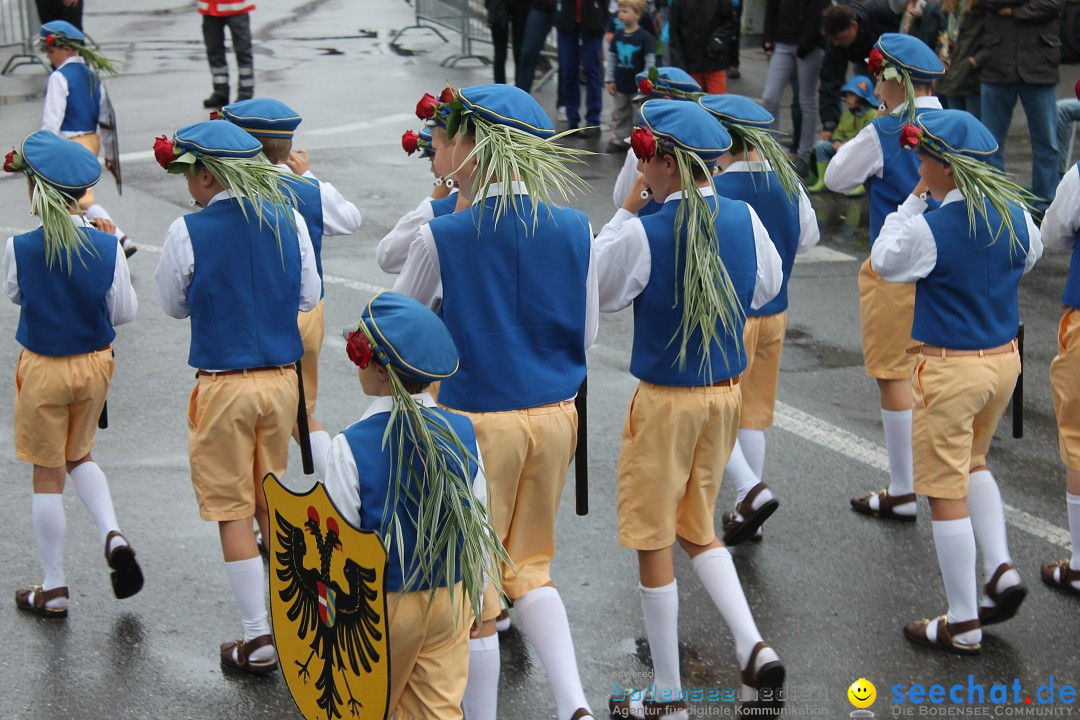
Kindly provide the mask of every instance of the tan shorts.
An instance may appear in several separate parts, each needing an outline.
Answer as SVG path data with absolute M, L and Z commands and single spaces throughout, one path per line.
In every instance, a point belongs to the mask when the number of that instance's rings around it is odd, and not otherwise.
M 638 550 L 655 550 L 672 546 L 677 536 L 699 545 L 705 545 L 715 540 L 714 511 L 723 473 L 736 439 L 741 401 L 740 387 L 672 387 L 640 382 L 631 401 L 624 426 L 618 466 L 618 531 L 620 544 Z
M 298 394 L 295 371 L 292 367 L 267 370 L 254 370 L 230 375 L 200 376 L 191 394 L 188 409 L 189 450 L 192 480 L 201 515 L 204 520 L 221 521 L 241 519 L 253 516 L 257 507 L 266 508 L 261 482 L 268 472 L 283 478 L 287 463 L 291 430 L 296 421 Z
M 915 356 L 906 354 L 906 350 L 915 344 L 910 338 L 914 311 L 915 286 L 911 284 L 890 283 L 880 278 L 873 270 L 868 259 L 860 269 L 858 278 L 862 337 L 865 369 L 868 377 L 884 380 L 910 380 L 915 366 Z
M 555 549 L 554 526 L 569 466 L 576 448 L 577 414 L 573 400 L 529 409 L 501 412 L 479 413 L 460 412 L 472 421 L 489 485 L 489 506 L 494 527 L 515 567 L 502 567 L 501 572 L 503 591 L 514 600 L 551 581 L 550 568 Z M 493 591 L 486 594 L 483 620 L 494 618 L 499 612 L 499 604 L 490 602 L 497 594 Z
M 781 358 L 786 331 L 786 311 L 773 315 L 748 317 L 744 329 L 744 345 L 747 357 L 747 366 L 740 379 L 743 402 L 741 412 L 740 427 L 745 429 L 764 430 L 772 426 L 777 392 Z
M 320 300 L 318 304 L 309 312 L 299 312 L 298 317 L 298 325 L 304 349 L 301 365 L 305 394 L 306 407 L 308 415 L 314 415 L 318 390 L 318 365 L 324 337 L 325 324 L 324 317 L 324 301 Z
M 1080 311 L 1070 308 L 1065 313 L 1060 322 L 1058 337 L 1058 353 L 1051 364 L 1050 375 L 1058 427 L 1060 455 L 1063 463 L 1072 470 L 1080 471 Z
M 98 133 L 94 132 L 80 135 L 70 138 L 73 141 L 89 149 L 96 157 L 99 153 L 100 149 L 100 139 Z M 79 200 L 79 205 L 84 211 L 96 202 L 93 188 L 89 188 Z
M 94 446 L 97 423 L 106 399 L 115 365 L 111 349 L 107 348 L 91 353 L 61 357 L 43 356 L 25 349 L 20 352 L 16 372 L 16 394 L 14 415 L 15 454 L 17 459 L 44 467 L 62 467 L 68 461 L 78 460 L 86 456 Z
M 986 465 L 986 456 L 995 430 L 1007 407 L 1021 367 L 1019 355 L 1016 351 L 994 355 L 949 357 L 944 358 L 916 355 L 917 365 L 913 378 L 913 448 L 915 487 L 917 493 L 935 498 L 960 499 L 967 498 L 969 471 Z
M 454 720 L 462 718 L 461 704 L 468 676 L 469 644 L 469 631 L 472 621 L 472 614 L 459 582 L 454 588 L 454 604 L 451 608 L 449 591 L 445 588 L 437 589 L 433 601 L 429 591 L 387 594 L 387 629 L 390 646 L 390 674 L 389 715 L 401 720 L 428 720 L 435 718 Z

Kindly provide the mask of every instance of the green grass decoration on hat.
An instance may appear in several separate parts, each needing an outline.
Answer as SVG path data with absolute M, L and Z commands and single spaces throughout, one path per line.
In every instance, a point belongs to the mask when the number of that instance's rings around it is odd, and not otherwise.
M 760 128 L 742 124 L 725 122 L 724 126 L 733 138 L 733 154 L 743 154 L 744 158 L 750 147 L 756 149 L 759 155 L 776 175 L 781 187 L 792 203 L 798 203 L 802 184 L 784 150 L 771 134 Z M 765 172 L 766 184 L 771 181 Z M 751 173 L 752 178 L 758 173 Z M 737 151 L 736 146 L 742 149 Z
M 41 48 L 50 47 L 66 47 L 76 50 L 89 68 L 101 77 L 116 77 L 118 73 L 116 63 L 82 41 L 54 32 L 40 39 Z
M 883 53 L 876 47 L 871 50 L 867 63 L 868 70 L 873 77 L 880 75 L 886 81 L 892 80 L 897 82 L 903 87 L 906 100 L 904 111 L 904 122 L 908 124 L 913 123 L 916 115 L 915 90 L 909 71 L 887 62 Z

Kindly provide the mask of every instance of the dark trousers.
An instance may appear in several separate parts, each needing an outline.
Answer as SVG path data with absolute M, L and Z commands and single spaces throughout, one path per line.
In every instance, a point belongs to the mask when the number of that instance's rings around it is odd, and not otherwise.
M 203 36 L 211 72 L 214 92 L 228 98 L 229 94 L 229 75 L 225 43 L 225 28 L 229 28 L 238 66 L 238 100 L 252 98 L 254 91 L 254 75 L 250 13 L 222 17 L 203 15 Z
M 589 37 L 582 36 L 578 31 L 571 32 L 558 30 L 558 48 L 561 88 L 569 125 L 573 127 L 580 125 L 581 121 L 580 111 L 581 99 L 579 76 L 579 70 L 584 73 L 586 88 L 586 106 L 585 123 L 589 126 L 599 126 L 602 107 L 602 82 L 601 53 L 603 36 Z
M 728 67 L 733 68 L 738 68 L 740 63 L 741 19 L 742 21 L 743 3 L 747 0 L 732 0 L 732 8 L 734 12 L 735 20 L 735 33 L 732 37 L 729 46 Z
M 61 20 L 69 22 L 82 31 L 83 0 L 79 0 L 73 7 L 65 6 L 62 0 L 36 0 L 36 7 L 40 21 L 43 24 L 56 20 Z
M 506 22 L 490 25 L 494 50 L 493 66 L 495 83 L 506 84 L 506 78 L 505 65 L 507 57 L 507 48 L 508 40 L 512 47 L 512 53 L 516 70 L 520 62 L 527 19 L 530 11 L 528 2 L 521 0 L 510 0 L 507 4 Z

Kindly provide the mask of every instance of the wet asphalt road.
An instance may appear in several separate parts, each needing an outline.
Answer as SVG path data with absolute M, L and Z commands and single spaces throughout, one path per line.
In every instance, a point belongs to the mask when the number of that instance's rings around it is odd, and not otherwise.
M 980 658 L 947 657 L 909 645 L 899 633 L 905 623 L 946 609 L 925 505 L 916 524 L 887 525 L 852 514 L 847 499 L 886 484 L 876 386 L 862 374 L 855 273 L 866 255 L 865 226 L 849 226 L 860 205 L 817 197 L 827 252 L 795 265 L 777 428 L 769 432 L 766 478 L 783 504 L 766 526 L 765 543 L 734 548 L 735 561 L 761 631 L 787 664 L 791 714 L 842 718 L 852 710 L 845 693 L 852 681 L 865 676 L 878 686 L 877 716 L 918 707 L 890 703 L 893 685 L 1021 682 L 1020 705 L 1053 676 L 1056 686 L 1080 681 L 1078 603 L 1041 586 L 1037 565 L 1066 555 L 1064 491 L 1048 379 L 1068 258 L 1049 256 L 1023 281 L 1021 307 L 1027 330 L 1025 437 L 1015 441 L 1004 421 L 989 457 L 1010 510 L 1010 540 L 1015 560 L 1032 592 L 1016 620 L 988 631 Z M 94 455 L 109 477 L 121 525 L 137 550 L 148 581 L 142 594 L 123 602 L 113 599 L 93 523 L 70 487 L 68 491 L 67 578 L 73 594 L 70 619 L 54 623 L 0 608 L 0 718 L 296 718 L 284 681 L 223 675 L 217 661 L 217 645 L 239 634 L 237 616 L 222 567 L 216 528 L 199 520 L 189 480 L 184 411 L 194 378 L 186 363 L 188 324 L 164 317 L 153 293 L 152 276 L 164 230 L 189 207 L 183 182 L 160 171 L 148 153 L 153 137 L 206 117 L 199 101 L 210 91 L 194 5 L 150 0 L 133 11 L 123 0 L 95 0 L 84 22 L 108 54 L 124 61 L 124 74 L 109 85 L 120 116 L 126 186 L 121 198 L 104 182 L 98 198 L 142 248 L 130 264 L 141 305 L 137 322 L 119 330 L 109 429 L 100 433 Z M 393 282 L 374 262 L 374 243 L 430 188 L 425 164 L 402 154 L 398 141 L 420 93 L 488 81 L 491 70 L 475 62 L 438 66 L 455 49 L 420 31 L 408 37 L 409 57 L 392 52 L 385 31 L 410 24 L 410 8 L 397 0 L 317 0 L 293 7 L 283 0 L 265 0 L 254 16 L 258 93 L 282 98 L 305 116 L 296 144 L 309 149 L 315 175 L 334 184 L 361 207 L 365 225 L 355 237 L 326 240 L 327 332 L 317 416 L 335 430 L 357 419 L 367 405 L 334 329 L 350 324 L 372 292 Z M 648 658 L 636 589 L 636 557 L 615 542 L 614 475 L 622 418 L 636 382 L 627 372 L 632 320 L 625 312 L 603 317 L 596 347 L 590 351 L 590 515 L 575 517 L 570 483 L 559 523 L 555 579 L 566 602 L 588 697 L 599 714 L 614 685 L 648 685 Z M 723 689 L 739 682 L 730 636 L 684 558 L 678 559 L 685 686 Z M 11 423 L 0 426 L 0 471 L 7 480 L 2 506 L 0 586 L 7 593 L 41 578 L 29 517 L 31 468 L 13 459 Z M 516 629 L 503 636 L 500 717 L 533 720 L 555 716 L 543 670 Z M 578 201 L 598 230 L 613 212 L 610 190 L 622 157 L 598 155 L 584 174 L 594 190 Z M 0 230 L 4 236 L 32 227 L 22 183 L 0 179 Z M 39 125 L 39 98 L 0 105 L 4 146 L 17 142 Z M 765 58 L 748 48 L 734 91 L 760 96 Z M 1024 180 L 1030 159 L 1022 124 L 1016 125 L 1007 156 Z M 9 390 L 0 394 L 0 414 L 10 415 L 17 344 L 0 344 Z M 0 323 L 12 338 L 19 311 L 3 302 Z M 732 703 L 699 706 L 704 716 L 731 715 Z M 287 483 L 304 488 L 295 447 Z M 538 97 L 554 113 L 554 89 L 549 84 Z M 1063 69 L 1063 98 L 1073 86 L 1074 68 Z M 33 71 L 24 68 L 18 87 L 34 86 Z M 1017 708 L 1012 704 L 985 710 L 997 716 Z M 721 503 L 726 508 L 733 495 L 724 487 Z M 1065 714 L 1071 706 L 1042 707 Z

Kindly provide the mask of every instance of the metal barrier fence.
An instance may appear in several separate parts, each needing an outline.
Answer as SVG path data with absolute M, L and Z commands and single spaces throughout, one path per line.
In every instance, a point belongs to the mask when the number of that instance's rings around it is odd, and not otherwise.
M 36 9 L 31 5 L 30 0 L 0 0 L 0 51 L 14 51 L 0 71 L 4 75 L 10 74 L 17 67 L 29 64 L 44 64 L 40 57 L 35 53 L 34 44 L 36 38 L 37 20 Z

